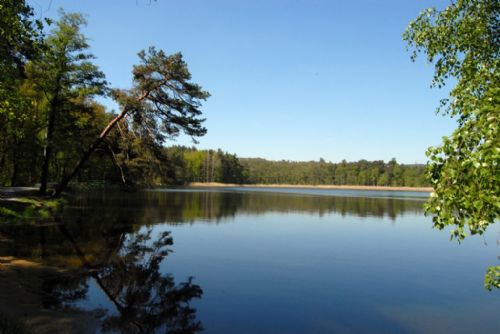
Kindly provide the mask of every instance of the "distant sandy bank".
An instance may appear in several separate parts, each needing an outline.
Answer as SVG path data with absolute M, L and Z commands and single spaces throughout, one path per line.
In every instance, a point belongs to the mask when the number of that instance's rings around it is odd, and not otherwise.
M 380 186 L 363 186 L 351 185 L 353 186 L 345 185 L 340 186 L 336 185 L 306 185 L 284 184 L 230 184 L 213 182 L 207 183 L 195 182 L 188 185 L 194 187 L 236 187 L 259 188 L 294 188 L 317 189 L 333 189 L 356 190 L 367 190 L 390 191 L 406 191 L 429 192 L 433 191 L 433 187 L 402 187 Z

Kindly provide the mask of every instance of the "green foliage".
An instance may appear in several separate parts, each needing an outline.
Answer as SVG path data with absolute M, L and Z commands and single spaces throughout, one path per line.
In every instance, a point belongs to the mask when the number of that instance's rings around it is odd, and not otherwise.
M 45 93 L 48 100 L 57 98 L 68 101 L 84 97 L 90 97 L 105 94 L 107 84 L 104 79 L 104 75 L 92 61 L 95 57 L 88 51 L 90 46 L 81 30 L 87 23 L 82 14 L 76 13 L 66 13 L 61 10 L 59 19 L 56 23 L 54 28 L 44 41 L 44 51 L 41 56 L 29 65 L 28 70 L 37 87 Z
M 155 140 L 153 133 L 146 131 L 142 131 L 143 127 L 138 127 L 125 120 L 118 124 L 119 131 L 116 131 L 107 138 L 106 142 L 107 148 L 120 173 L 119 178 L 123 184 L 131 186 L 155 186 L 163 183 L 163 177 L 166 173 L 166 169 L 170 161 L 169 161 L 161 144 Z
M 111 93 L 121 108 L 121 113 L 108 124 L 107 129 L 117 127 L 118 131 L 108 133 L 104 132 L 97 139 L 103 141 L 105 146 L 120 174 L 121 182 L 128 185 L 159 185 L 167 183 L 179 183 L 182 178 L 178 174 L 183 172 L 167 168 L 168 164 L 178 168 L 183 162 L 182 154 L 167 156 L 163 146 L 165 141 L 177 136 L 182 132 L 192 137 L 205 135 L 206 130 L 202 125 L 204 119 L 200 118 L 201 112 L 201 102 L 210 96 L 198 85 L 190 82 L 191 76 L 181 54 L 167 55 L 162 51 L 158 51 L 152 47 L 147 52 L 143 51 L 139 52 L 140 64 L 133 67 L 134 86 L 129 90 L 115 90 Z M 186 166 L 182 165 L 180 169 L 184 170 Z
M 403 37 L 413 49 L 412 60 L 421 52 L 426 53 L 428 61 L 436 65 L 432 86 L 442 87 L 453 78 L 456 83 L 450 92 L 449 98 L 442 100 L 440 111 L 457 118 L 457 128 L 450 137 L 444 137 L 441 146 L 428 148 L 428 176 L 435 190 L 426 206 L 427 212 L 433 214 L 434 225 L 440 229 L 450 225 L 454 226 L 451 237 L 461 241 L 468 233 L 475 234 L 482 234 L 490 224 L 494 223 L 500 217 L 500 164 L 499 99 L 500 93 L 499 66 L 500 44 L 500 3 L 495 0 L 457 0 L 441 12 L 431 8 L 425 11 L 410 24 Z
M 397 163 L 395 158 L 386 163 L 383 161 L 371 161 L 361 160 L 357 162 L 350 162 L 344 161 L 337 163 L 325 162 L 325 160 L 304 162 L 284 161 L 272 161 L 256 158 L 254 159 L 240 159 L 245 170 L 246 180 L 247 183 L 275 184 L 300 184 L 323 185 L 352 185 L 375 186 L 405 186 L 416 187 L 428 186 L 424 176 L 424 169 L 422 165 L 402 165 Z
M 489 92 L 484 97 L 485 101 L 482 106 L 474 110 L 474 116 L 469 118 L 449 137 L 444 137 L 442 146 L 429 149 L 428 154 L 430 158 L 429 167 L 429 175 L 434 186 L 435 191 L 426 206 L 428 212 L 433 213 L 435 226 L 441 229 L 450 224 L 455 226 L 451 237 L 461 240 L 467 235 L 466 228 L 473 234 L 481 234 L 500 216 L 500 142 L 499 119 L 500 92 L 499 88 L 493 88 L 491 96 Z
M 9 217 L 13 218 L 17 218 L 18 217 L 17 212 L 11 209 L 0 206 L 0 217 L 5 217 L 9 218 Z
M 191 75 L 180 53 L 168 56 L 162 51 L 157 51 L 154 47 L 150 47 L 147 52 L 143 51 L 139 52 L 140 64 L 133 67 L 133 87 L 128 90 L 112 90 L 112 97 L 119 103 L 121 111 L 110 121 L 82 154 L 80 159 L 73 169 L 63 177 L 52 195 L 57 198 L 66 188 L 71 180 L 75 178 L 84 166 L 94 154 L 101 144 L 105 144 L 112 130 L 121 123 L 127 131 L 121 131 L 140 139 L 136 142 L 140 145 L 146 144 L 151 148 L 153 153 L 157 152 L 166 139 L 176 137 L 182 132 L 193 138 L 205 134 L 206 130 L 202 125 L 204 119 L 200 118 L 201 112 L 201 102 L 209 97 L 209 93 L 205 91 L 198 85 L 191 82 Z M 109 143 L 107 146 L 112 156 L 115 165 L 120 169 L 122 180 L 125 184 L 124 170 Z M 137 161 L 141 163 L 151 161 L 152 156 Z M 127 151 L 127 160 L 129 155 Z
M 40 46 L 39 43 L 42 37 L 42 21 L 34 19 L 33 9 L 23 0 L 3 0 L 0 4 L 0 70 L 2 74 L 0 89 L 0 98 L 9 87 L 4 83 L 22 77 L 25 63 L 36 55 Z
M 214 182 L 244 184 L 299 184 L 322 185 L 352 185 L 383 186 L 399 186 L 420 187 L 429 185 L 425 178 L 425 169 L 423 165 L 406 165 L 398 164 L 394 158 L 391 162 L 375 161 L 371 162 L 364 160 L 353 162 L 330 163 L 324 160 L 304 162 L 286 161 L 271 161 L 259 158 L 239 158 L 234 154 L 227 153 L 220 150 L 198 150 L 194 148 L 179 146 L 173 146 L 164 149 L 164 159 L 168 162 L 164 169 L 160 184 L 184 184 L 192 182 Z
M 16 221 L 20 221 L 36 219 L 45 219 L 52 218 L 61 208 L 64 202 L 62 199 L 50 199 L 38 197 L 18 197 L 8 200 L 0 200 L 0 219 L 9 222 Z
M 192 137 L 203 136 L 207 131 L 202 125 L 204 119 L 199 117 L 201 113 L 201 103 L 211 95 L 198 85 L 191 82 L 191 75 L 180 53 L 167 55 L 161 50 L 150 47 L 147 52 L 142 50 L 139 54 L 140 64 L 133 66 L 133 88 L 127 91 L 119 90 L 114 90 L 112 95 L 127 115 L 131 115 L 134 130 L 138 132 L 148 132 L 152 134 L 151 139 L 162 144 L 167 138 L 173 138 L 183 132 Z
M 500 266 L 492 266 L 487 269 L 487 272 L 485 276 L 485 283 L 484 285 L 486 289 L 490 291 L 494 289 L 492 288 L 500 289 Z
M 32 108 L 33 100 L 25 90 L 26 73 L 25 68 L 28 61 L 37 57 L 42 49 L 42 22 L 34 18 L 32 8 L 23 0 L 5 0 L 0 3 L 0 129 L 0 182 L 10 184 L 23 184 L 30 182 L 30 178 L 36 158 L 32 153 L 39 148 L 36 140 L 35 129 L 37 125 L 36 118 Z
M 108 93 L 104 74 L 92 63 L 94 56 L 90 53 L 87 40 L 80 30 L 87 22 L 81 14 L 60 12 L 60 18 L 47 36 L 42 36 L 37 29 L 41 28 L 40 22 L 32 20 L 33 11 L 23 2 L 6 1 L 1 4 L 3 16 L 0 21 L 1 32 L 7 39 L 1 41 L 2 65 L 3 72 L 12 74 L 1 78 L 1 92 L 9 92 L 8 98 L 0 95 L 0 184 L 8 186 L 31 185 L 40 181 L 42 194 L 46 191 L 49 182 L 62 180 L 60 190 L 74 177 L 79 181 L 115 181 L 130 185 L 155 185 L 179 182 L 185 166 L 181 166 L 183 152 L 178 156 L 168 156 L 163 146 L 165 141 L 183 132 L 193 137 L 200 136 L 206 133 L 201 116 L 201 102 L 210 96 L 198 85 L 191 82 L 191 76 L 181 54 L 167 55 L 162 51 L 154 48 L 139 53 L 140 63 L 133 68 L 133 88 L 128 90 L 113 90 L 112 95 L 119 103 L 122 108 L 119 116 L 107 111 L 95 101 L 95 96 Z M 172 163 L 178 169 L 173 173 L 167 166 Z M 109 132 L 118 123 L 118 131 Z M 16 41 L 27 45 L 14 45 Z
M 107 121 L 110 116 L 105 113 L 104 109 L 91 99 L 96 95 L 105 93 L 106 85 L 103 74 L 91 63 L 93 56 L 87 52 L 89 46 L 80 29 L 86 22 L 80 14 L 67 14 L 61 11 L 61 17 L 48 36 L 42 36 L 36 31 L 26 35 L 22 40 L 31 45 L 29 55 L 16 50 L 12 43 L 7 43 L 2 47 L 11 48 L 7 54 L 18 55 L 19 70 L 8 72 L 12 75 L 2 77 L 0 89 L 9 92 L 8 98 L 0 98 L 0 180 L 0 184 L 13 186 L 22 185 L 30 185 L 37 182 L 41 172 L 44 180 L 59 178 L 65 171 L 79 156 L 82 146 L 87 144 Z M 25 16 L 19 15 L 26 26 L 30 21 L 31 10 L 26 9 Z M 3 56 L 2 60 L 5 65 L 10 60 Z M 31 29 L 40 25 L 32 22 Z
M 75 148 L 80 147 L 85 134 L 93 133 L 96 137 L 97 130 L 95 122 L 89 122 L 95 103 L 91 101 L 92 96 L 106 94 L 107 88 L 103 73 L 92 63 L 93 55 L 88 52 L 89 46 L 86 38 L 81 32 L 81 27 L 85 25 L 86 21 L 82 15 L 77 13 L 66 13 L 62 11 L 55 27 L 44 42 L 45 49 L 39 58 L 29 64 L 27 68 L 28 75 L 34 86 L 46 100 L 46 121 L 44 125 L 44 154 L 41 175 L 41 183 L 40 192 L 45 194 L 49 177 L 49 173 L 55 157 L 59 154 L 64 156 L 65 163 L 75 164 L 70 162 L 78 159 L 78 153 Z

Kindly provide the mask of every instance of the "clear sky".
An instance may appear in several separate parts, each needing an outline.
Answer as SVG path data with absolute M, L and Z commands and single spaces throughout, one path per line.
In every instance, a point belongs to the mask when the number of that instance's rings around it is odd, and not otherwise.
M 242 157 L 261 157 L 274 160 L 317 160 L 321 157 L 328 161 L 388 160 L 393 157 L 404 163 L 426 162 L 425 151 L 428 146 L 439 144 L 442 136 L 452 133 L 454 121 L 434 113 L 440 99 L 448 92 L 429 88 L 433 69 L 423 58 L 413 64 L 401 36 L 407 25 L 421 10 L 434 6 L 442 9 L 449 1 L 437 0 L 161 0 L 150 2 L 146 0 L 27 0 L 40 15 L 56 18 L 60 6 L 68 12 L 78 11 L 87 15 L 88 26 L 84 31 L 89 38 L 96 61 L 113 87 L 126 88 L 130 86 L 132 65 L 137 62 L 137 52 L 152 45 L 169 53 L 182 52 L 193 76 L 193 80 L 213 95 L 202 107 L 208 134 L 199 140 L 198 148 L 219 148 Z M 191 140 L 180 137 L 176 143 L 192 145 Z

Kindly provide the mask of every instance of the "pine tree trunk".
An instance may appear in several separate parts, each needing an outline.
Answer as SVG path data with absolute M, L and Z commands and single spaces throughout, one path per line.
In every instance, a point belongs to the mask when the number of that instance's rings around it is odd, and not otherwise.
M 102 142 L 117 123 L 127 114 L 128 110 L 124 110 L 109 123 L 101 133 L 97 139 L 90 145 L 74 168 L 72 172 L 64 177 L 57 187 L 52 197 L 59 197 L 62 193 L 67 187 L 69 183 L 78 173 L 81 168 L 87 161 L 93 153 Z
M 79 161 L 74 168 L 73 171 L 62 179 L 52 196 L 53 197 L 59 197 L 62 193 L 67 187 L 69 183 L 78 173 L 81 168 L 87 161 L 113 128 L 122 119 L 126 116 L 129 110 L 127 107 L 124 107 L 123 111 L 110 122 L 104 129 L 95 141 L 90 146 L 85 152 Z M 141 96 L 136 99 L 136 102 L 141 102 L 148 96 L 150 92 L 146 90 Z

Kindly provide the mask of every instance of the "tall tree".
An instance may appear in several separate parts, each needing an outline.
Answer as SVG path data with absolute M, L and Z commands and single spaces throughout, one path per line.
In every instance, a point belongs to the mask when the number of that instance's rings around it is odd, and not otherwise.
M 47 101 L 47 116 L 43 163 L 42 167 L 40 193 L 45 194 L 49 177 L 49 169 L 53 154 L 55 144 L 54 139 L 58 126 L 70 115 L 70 111 L 78 108 L 86 98 L 89 98 L 97 94 L 103 94 L 107 91 L 103 73 L 92 63 L 93 55 L 88 52 L 89 46 L 87 39 L 81 32 L 81 27 L 85 25 L 86 21 L 82 15 L 77 13 L 65 13 L 61 11 L 61 16 L 54 29 L 45 41 L 45 49 L 40 59 L 34 61 L 28 69 L 32 79 L 43 93 Z
M 35 145 L 27 145 L 27 137 L 32 136 L 33 116 L 30 112 L 31 100 L 26 96 L 21 88 L 25 80 L 25 66 L 27 62 L 37 56 L 41 49 L 42 31 L 42 22 L 35 19 L 33 9 L 23 0 L 5 0 L 0 3 L 0 127 L 0 183 L 10 184 L 15 185 L 18 179 L 20 169 L 19 163 L 21 159 L 25 160 L 28 153 Z
M 67 186 L 71 179 L 75 177 L 79 171 L 120 120 L 129 117 L 134 125 L 143 131 L 150 133 L 156 142 L 163 143 L 166 139 L 177 136 L 182 132 L 192 137 L 205 135 L 206 130 L 202 125 L 204 120 L 201 116 L 201 101 L 209 98 L 209 93 L 205 91 L 198 85 L 191 82 L 191 75 L 180 53 L 167 55 L 161 50 L 151 47 L 146 51 L 139 52 L 140 64 L 133 67 L 133 87 L 128 90 L 112 90 L 112 96 L 120 105 L 121 111 L 102 131 L 96 139 L 85 152 L 71 173 L 64 177 L 54 192 L 54 196 L 60 196 Z
M 500 2 L 496 0 L 456 0 L 441 12 L 434 9 L 427 9 L 411 22 L 403 36 L 413 50 L 412 60 L 421 52 L 425 53 L 428 61 L 436 65 L 432 86 L 442 87 L 450 82 L 451 77 L 455 85 L 451 90 L 448 98 L 443 100 L 438 110 L 457 119 L 457 128 L 450 136 L 444 137 L 441 146 L 429 148 L 427 154 L 430 160 L 428 164 L 428 176 L 435 190 L 426 206 L 427 212 L 433 214 L 433 220 L 436 227 L 441 229 L 448 225 L 453 225 L 452 238 L 463 239 L 467 234 L 467 230 L 472 234 L 482 234 L 490 224 L 494 223 L 500 216 L 500 134 L 499 130 L 500 100 L 499 60 L 500 52 Z

